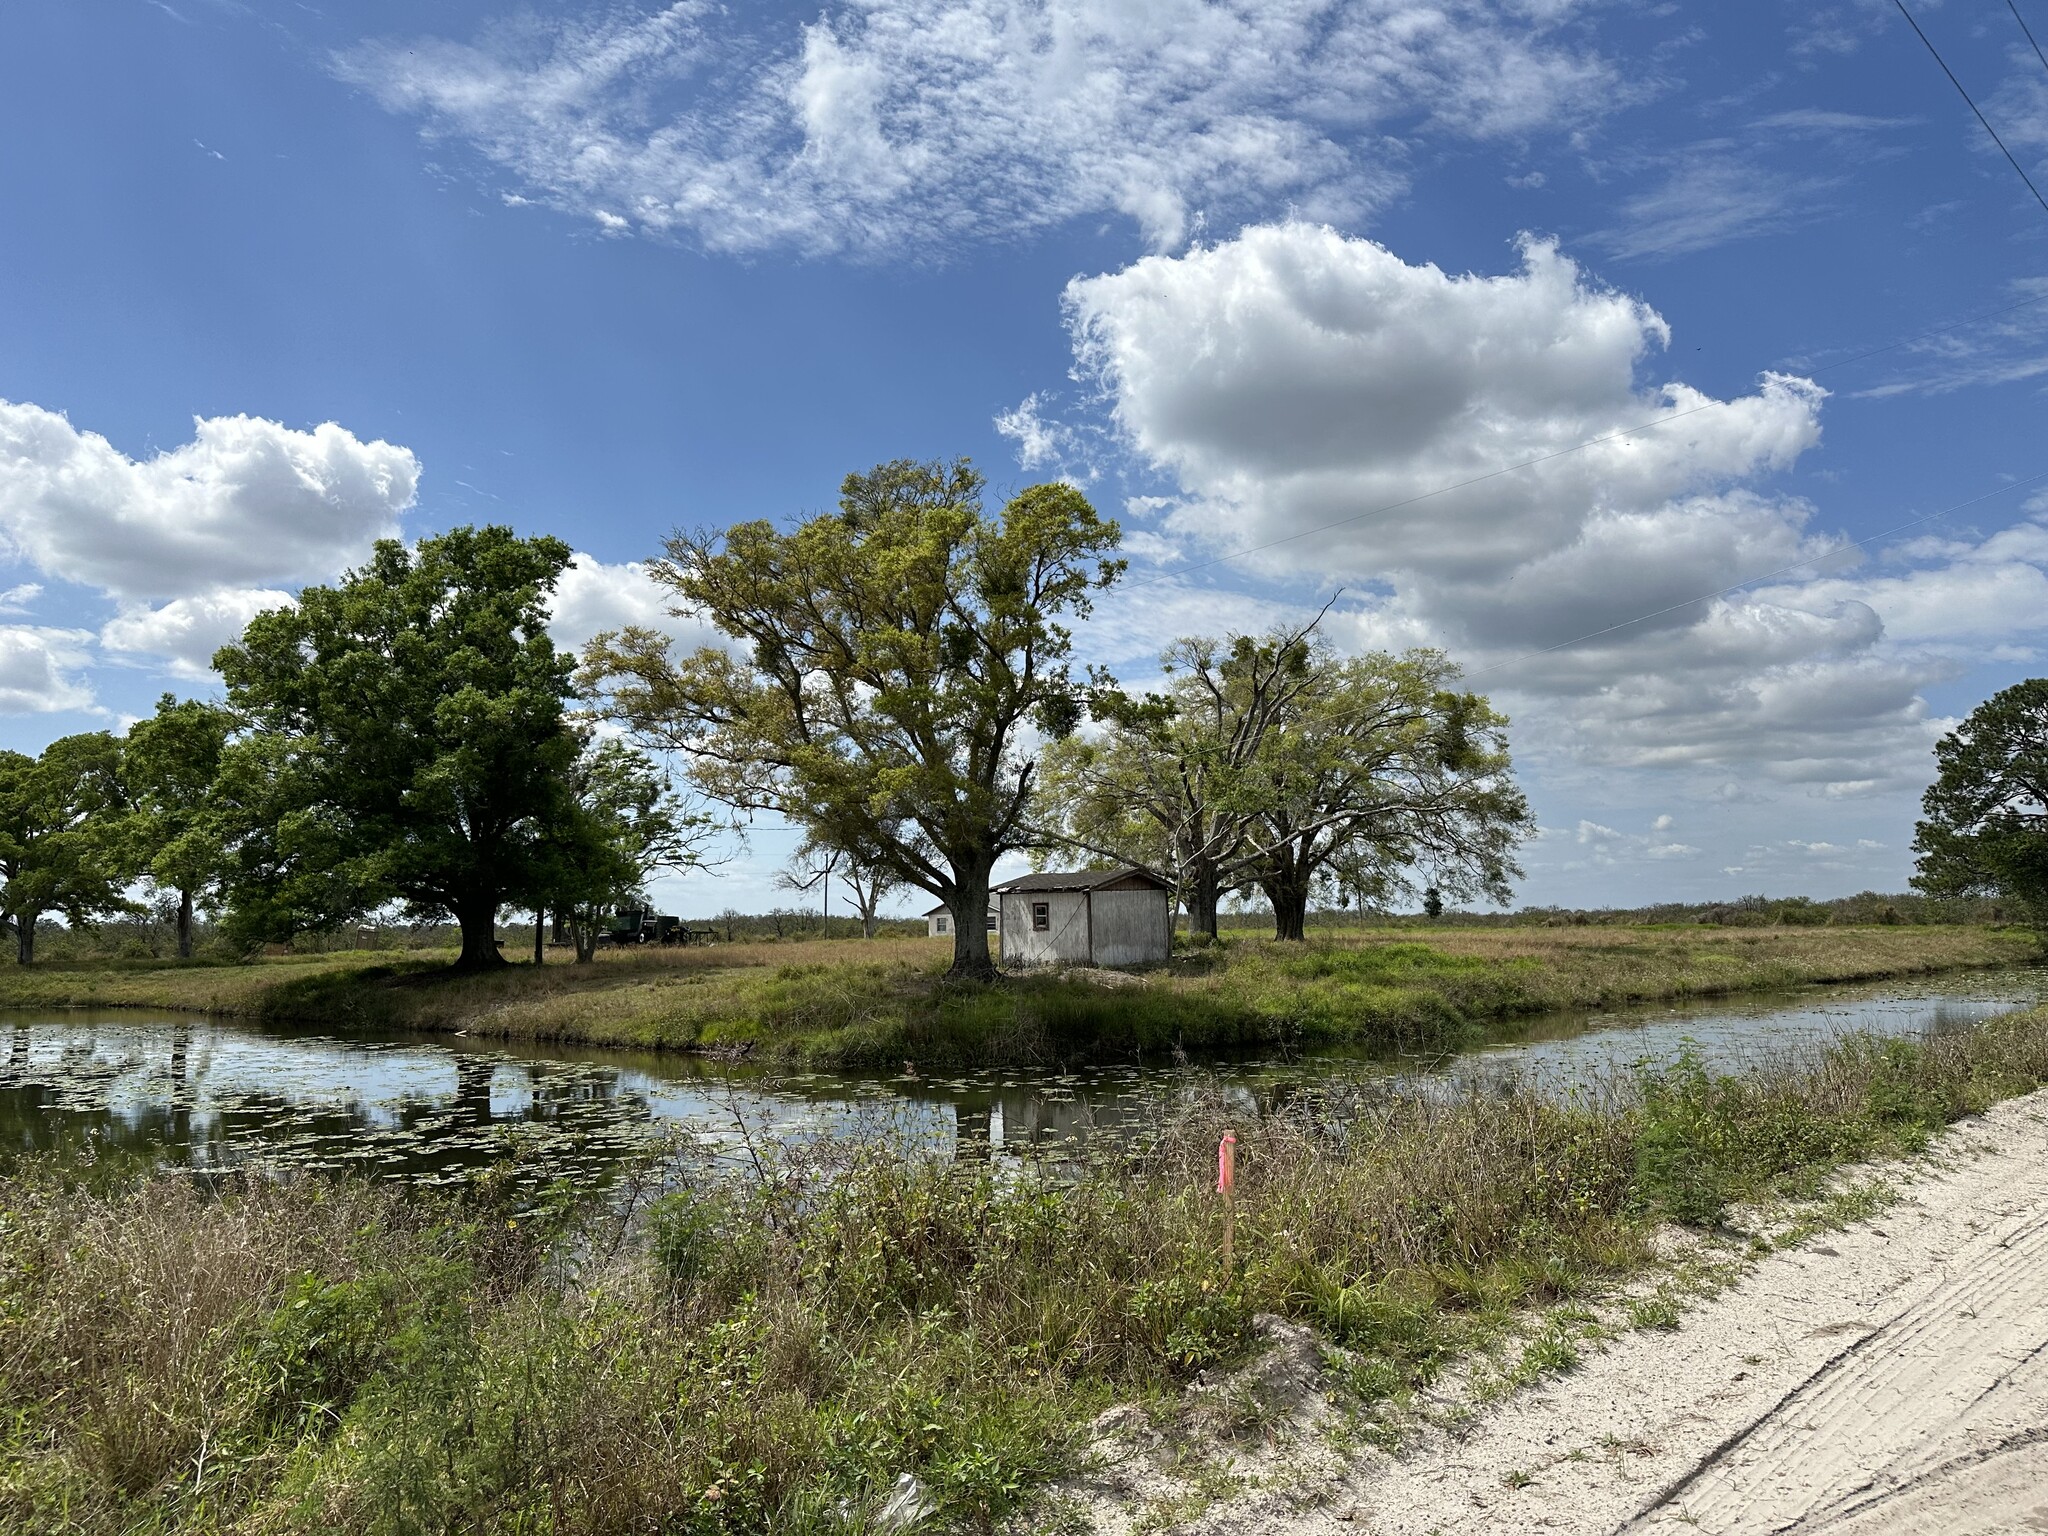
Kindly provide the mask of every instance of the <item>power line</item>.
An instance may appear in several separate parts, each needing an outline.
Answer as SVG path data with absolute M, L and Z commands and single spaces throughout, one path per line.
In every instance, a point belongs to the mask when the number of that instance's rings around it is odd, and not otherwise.
M 1842 367 L 1910 345 L 1916 342 L 1998 318 L 2018 310 L 2048 303 L 2048 292 L 2033 297 L 1909 335 L 1896 341 L 1819 366 L 1803 370 L 1806 375 L 1812 376 Z
M 1122 585 L 1129 590 L 1181 579 L 1196 572 L 1468 488 L 1697 414 L 1726 402 L 1709 402 L 1563 448 L 1305 529 Z M 2001 138 L 1901 0 L 1893 2 L 2031 192 L 2047 212 L 2048 201 Z M 2048 301 L 2048 295 L 2040 295 L 1972 318 L 1937 327 L 1806 372 L 1809 376 L 1873 357 L 1924 339 Z M 2046 68 L 2048 60 L 2012 0 L 2006 2 Z
M 1896 6 L 1974 113 L 1982 126 L 2044 209 L 2048 212 L 2048 201 L 1993 127 L 1904 4 L 1904 0 L 1893 0 Z
M 2015 0 L 2007 0 L 2007 4 L 2020 28 L 2043 65 L 2044 70 L 2048 70 L 2048 54 L 2044 54 L 2040 44 L 2035 38 L 2017 7 Z

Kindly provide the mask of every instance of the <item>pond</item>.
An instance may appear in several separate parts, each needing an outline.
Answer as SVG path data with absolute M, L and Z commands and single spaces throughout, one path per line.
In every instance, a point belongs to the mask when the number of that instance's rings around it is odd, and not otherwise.
M 2048 972 L 2010 968 L 1874 986 L 1835 987 L 1694 1004 L 1537 1016 L 1461 1052 L 1427 1059 L 1346 1054 L 1132 1065 L 1066 1073 L 1013 1068 L 929 1077 L 780 1072 L 678 1055 L 495 1043 L 452 1036 L 354 1036 L 260 1027 L 232 1020 L 131 1011 L 0 1011 L 0 1145 L 26 1149 L 90 1142 L 205 1168 L 250 1158 L 311 1171 L 351 1171 L 431 1185 L 458 1182 L 489 1166 L 509 1164 L 522 1185 L 561 1179 L 598 1184 L 649 1142 L 683 1138 L 714 1157 L 747 1159 L 752 1148 L 851 1133 L 956 1158 L 1070 1157 L 1101 1138 L 1140 1138 L 1192 1070 L 1241 1099 L 1248 1114 L 1304 1088 L 1343 1083 L 1429 1093 L 1531 1078 L 1551 1091 L 1595 1083 L 1638 1062 L 1667 1062 L 1688 1046 L 1722 1069 L 1848 1031 L 1927 1038 L 2042 1000 Z

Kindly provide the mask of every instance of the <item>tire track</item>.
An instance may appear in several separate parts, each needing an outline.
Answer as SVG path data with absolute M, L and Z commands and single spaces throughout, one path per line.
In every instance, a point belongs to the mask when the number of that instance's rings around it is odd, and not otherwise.
M 1716 1533 L 1890 1530 L 1886 1506 L 1897 1502 L 1900 1518 L 1943 1501 L 1983 1503 L 1986 1489 L 2001 1511 L 2017 1467 L 2035 1467 L 2048 1416 L 2048 1212 L 2031 1214 L 2003 1235 L 1983 1233 L 1953 1254 L 1948 1279 L 1830 1359 L 1752 1424 L 1730 1436 L 1624 1531 L 1668 1528 L 1675 1517 Z

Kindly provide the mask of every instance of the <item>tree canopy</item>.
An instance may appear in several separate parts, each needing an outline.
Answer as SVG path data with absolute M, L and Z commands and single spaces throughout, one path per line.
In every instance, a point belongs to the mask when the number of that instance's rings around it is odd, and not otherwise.
M 600 740 L 585 746 L 570 776 L 570 802 L 551 828 L 543 886 L 548 908 L 567 915 L 578 962 L 590 962 L 604 917 L 642 901 L 646 881 L 656 872 L 706 867 L 708 847 L 720 828 L 713 818 L 686 806 L 670 788 L 662 771 L 646 755 L 620 740 Z
M 1382 892 L 1412 887 L 1414 872 L 1443 894 L 1509 899 L 1511 879 L 1522 873 L 1513 856 L 1531 823 L 1526 801 L 1513 782 L 1504 720 L 1482 696 L 1453 688 L 1459 670 L 1438 652 L 1426 650 L 1338 659 L 1320 648 L 1313 666 L 1318 679 L 1261 759 L 1254 879 L 1273 907 L 1278 937 L 1300 939 L 1311 894 L 1335 858 L 1368 856 Z
M 2048 679 L 2030 679 L 1997 693 L 1936 745 L 1937 779 L 1923 795 L 1923 818 L 1917 825 L 1914 847 L 1919 856 L 1914 885 L 1935 896 L 1990 895 L 2013 902 L 2036 925 L 2048 926 Z
M 1317 887 L 1335 885 L 1379 900 L 1426 880 L 1431 890 L 1505 900 L 1530 816 L 1512 777 L 1503 720 L 1480 695 L 1455 690 L 1457 669 L 1433 650 L 1343 659 L 1315 636 L 1315 622 L 1257 637 L 1179 639 L 1162 658 L 1171 680 L 1161 695 L 1143 700 L 1107 693 L 1103 733 L 1048 749 L 1046 832 L 1090 852 L 1151 867 L 1176 879 L 1196 930 L 1215 934 L 1217 896 L 1224 889 L 1258 886 L 1272 905 L 1278 937 L 1301 938 L 1308 904 Z
M 36 756 L 0 750 L 0 917 L 13 928 L 19 964 L 33 962 L 37 922 L 46 914 L 59 912 L 75 925 L 124 908 L 125 862 L 116 829 L 122 798 L 119 743 L 105 731 L 60 737 Z
M 131 727 L 121 749 L 121 771 L 129 809 L 123 833 L 134 870 L 154 886 L 177 897 L 176 933 L 179 957 L 192 956 L 194 908 L 213 890 L 224 872 L 223 826 L 211 792 L 236 724 L 233 712 L 214 704 L 164 694 L 154 714 Z
M 369 562 L 334 586 L 307 587 L 295 606 L 261 614 L 214 659 L 249 733 L 230 747 L 221 774 L 221 801 L 234 817 L 227 882 L 234 919 L 247 936 L 275 937 L 335 926 L 395 900 L 420 915 L 451 916 L 461 928 L 461 969 L 501 964 L 492 935 L 500 906 L 542 903 L 559 848 L 550 840 L 567 811 L 580 740 L 565 715 L 574 658 L 556 649 L 546 630 L 548 599 L 572 554 L 567 543 L 487 527 L 460 528 L 408 547 L 396 540 L 379 541 Z
M 1153 870 L 1175 880 L 1193 931 L 1215 937 L 1221 892 L 1246 880 L 1261 858 L 1261 843 L 1252 836 L 1263 804 L 1263 759 L 1316 682 L 1311 622 L 1258 637 L 1180 638 L 1160 658 L 1170 682 L 1159 694 L 1139 699 L 1115 690 L 1101 690 L 1093 703 L 1106 728 L 1098 737 L 1075 735 L 1049 745 L 1045 753 L 1040 815 L 1048 840 Z
M 1083 714 L 1084 687 L 1071 676 L 1068 619 L 1088 614 L 1093 593 L 1114 582 L 1124 565 L 1110 556 L 1120 532 L 1067 483 L 1027 487 L 991 517 L 982 506 L 983 479 L 964 459 L 950 464 L 897 461 L 845 478 L 838 511 L 810 518 L 785 534 L 765 520 L 671 538 L 652 575 L 675 595 L 676 611 L 706 618 L 739 645 L 674 658 L 668 638 L 644 629 L 597 637 L 588 651 L 584 680 L 641 738 L 687 752 L 700 787 L 743 812 L 775 811 L 864 868 L 884 870 L 966 914 L 984 911 L 994 861 L 1022 842 L 1036 764 L 1019 740 L 1027 724 L 1053 739 L 1070 732 Z M 987 974 L 992 968 L 983 924 L 956 922 L 955 974 Z

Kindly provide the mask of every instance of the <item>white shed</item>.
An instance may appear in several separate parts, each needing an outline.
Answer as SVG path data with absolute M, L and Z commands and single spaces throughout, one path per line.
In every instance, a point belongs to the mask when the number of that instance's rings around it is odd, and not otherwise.
M 930 909 L 926 914 L 928 937 L 952 937 L 954 932 L 951 910 L 944 904 Z M 998 924 L 995 901 L 992 894 L 986 918 L 987 932 L 996 933 Z
M 1157 963 L 1168 958 L 1171 948 L 1172 922 L 1171 887 L 1144 869 L 1127 868 L 1031 874 L 1001 885 L 996 893 L 1000 914 L 1001 951 L 1006 962 L 1015 965 L 1075 964 L 1112 967 Z

